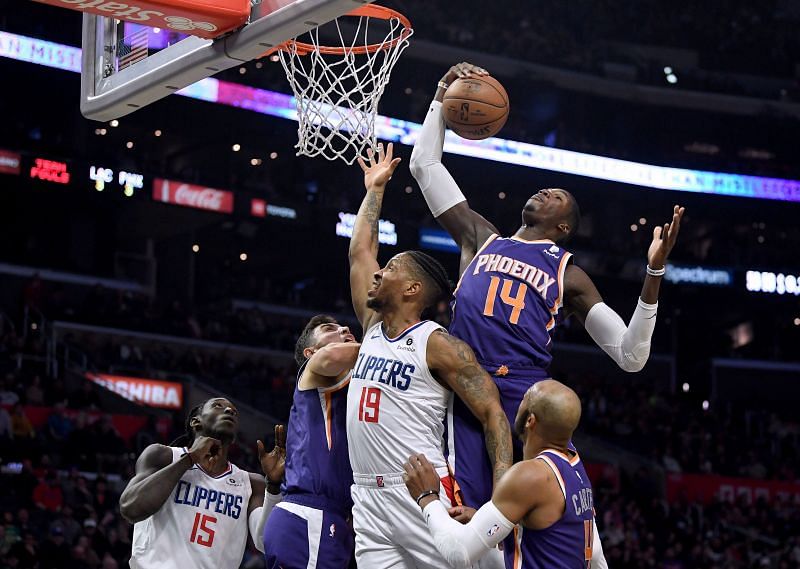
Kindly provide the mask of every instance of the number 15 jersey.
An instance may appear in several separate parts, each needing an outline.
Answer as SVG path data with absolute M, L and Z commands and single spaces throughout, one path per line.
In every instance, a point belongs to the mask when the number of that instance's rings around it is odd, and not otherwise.
M 492 374 L 500 370 L 548 369 L 552 358 L 550 353 L 551 333 L 560 317 L 563 300 L 563 288 L 564 272 L 573 255 L 549 240 L 528 241 L 515 237 L 503 238 L 493 234 L 482 246 L 462 275 L 454 295 L 452 320 L 449 332 L 469 344 L 473 348 L 480 363 Z
M 350 460 L 354 475 L 381 476 L 398 476 L 404 471 L 403 465 L 412 453 L 424 453 L 435 468 L 444 469 L 446 464 L 443 454 L 444 420 L 451 392 L 433 377 L 427 365 L 427 345 L 429 336 L 438 330 L 448 333 L 440 325 L 430 321 L 423 321 L 409 327 L 395 338 L 386 337 L 381 322 L 369 328 L 364 335 L 356 364 L 352 373 L 347 402 L 347 432 Z
M 241 564 L 248 537 L 248 504 L 252 492 L 249 474 L 230 463 L 224 474 L 214 477 L 208 474 L 198 465 L 194 465 L 184 473 L 162 507 L 152 516 L 134 524 L 132 551 L 130 566 L 135 569 L 237 569 Z M 186 448 L 170 447 L 174 462 L 180 459 Z

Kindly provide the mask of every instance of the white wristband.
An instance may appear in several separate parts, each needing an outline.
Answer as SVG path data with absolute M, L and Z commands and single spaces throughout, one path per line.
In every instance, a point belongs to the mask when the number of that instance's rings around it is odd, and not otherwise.
M 666 271 L 666 266 L 665 266 L 660 269 L 652 269 L 648 264 L 646 268 L 646 271 L 648 275 L 652 276 L 657 277 L 665 275 Z

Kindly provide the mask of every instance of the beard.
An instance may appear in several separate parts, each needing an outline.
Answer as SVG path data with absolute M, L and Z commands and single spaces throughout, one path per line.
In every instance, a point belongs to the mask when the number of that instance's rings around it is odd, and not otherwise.
M 367 308 L 377 311 L 379 311 L 385 306 L 385 302 L 377 297 L 372 297 L 367 299 L 366 304 Z

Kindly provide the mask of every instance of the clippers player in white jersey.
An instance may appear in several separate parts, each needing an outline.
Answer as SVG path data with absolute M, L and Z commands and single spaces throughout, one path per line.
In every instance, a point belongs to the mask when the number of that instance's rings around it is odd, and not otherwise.
M 285 430 L 282 424 L 275 427 L 276 445 L 272 452 L 266 454 L 262 442 L 258 441 L 259 456 L 265 476 L 244 471 L 227 461 L 229 446 L 235 439 L 238 429 L 238 410 L 226 398 L 215 397 L 192 409 L 186 421 L 188 442 L 187 447 L 170 447 L 158 444 L 148 445 L 137 461 L 135 474 L 120 497 L 120 512 L 125 519 L 135 525 L 130 564 L 133 569 L 237 569 L 240 565 L 247 542 L 248 529 L 256 547 L 263 552 L 262 531 L 272 507 L 279 501 L 280 481 L 283 477 L 285 457 Z
M 423 448 L 441 480 L 439 497 L 446 507 L 452 505 L 452 482 L 443 453 L 444 418 L 452 391 L 462 399 L 481 424 L 496 481 L 512 464 L 512 444 L 509 424 L 499 400 L 498 390 L 486 372 L 481 368 L 468 345 L 450 335 L 436 323 L 421 320 L 421 313 L 451 292 L 446 272 L 438 262 L 422 252 L 410 251 L 396 255 L 381 269 L 377 261 L 379 216 L 385 187 L 400 159 L 392 159 L 392 144 L 385 153 L 380 145 L 378 160 L 369 152 L 369 167 L 359 158 L 365 177 L 367 193 L 357 215 L 350 247 L 350 276 L 353 305 L 364 331 L 361 348 L 352 374 L 347 403 L 347 434 L 354 484 L 352 490 L 357 565 L 363 569 L 437 568 L 447 567 L 403 482 L 403 465 L 409 454 Z

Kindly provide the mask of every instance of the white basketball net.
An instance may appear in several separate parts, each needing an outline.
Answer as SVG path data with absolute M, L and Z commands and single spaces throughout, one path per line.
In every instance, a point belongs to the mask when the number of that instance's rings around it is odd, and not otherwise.
M 297 155 L 320 156 L 330 160 L 341 159 L 351 165 L 359 156 L 366 157 L 367 147 L 376 150 L 375 121 L 379 101 L 390 78 L 391 72 L 400 55 L 408 45 L 412 30 L 406 28 L 399 19 L 377 20 L 378 24 L 388 25 L 389 31 L 383 40 L 378 42 L 369 39 L 371 18 L 367 16 L 351 16 L 347 21 L 357 23 L 355 32 L 342 30 L 339 19 L 330 22 L 331 27 L 335 24 L 344 54 L 329 55 L 320 52 L 319 27 L 298 39 L 314 46 L 314 50 L 304 56 L 295 49 L 279 50 L 279 57 L 289 80 L 295 97 L 298 123 Z M 372 53 L 353 53 L 352 49 L 378 43 L 380 47 Z

